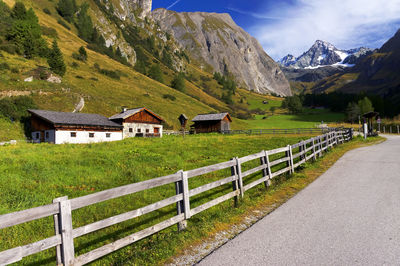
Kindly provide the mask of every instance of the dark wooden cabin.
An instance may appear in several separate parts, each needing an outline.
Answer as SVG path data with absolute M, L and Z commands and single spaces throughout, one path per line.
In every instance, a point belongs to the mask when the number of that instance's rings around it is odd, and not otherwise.
M 230 124 L 232 121 L 231 117 L 230 117 L 229 113 L 219 113 L 217 114 L 206 114 L 198 115 L 191 121 L 195 123 L 192 126 L 195 132 L 198 133 L 203 133 L 220 132 L 229 131 L 230 129 Z

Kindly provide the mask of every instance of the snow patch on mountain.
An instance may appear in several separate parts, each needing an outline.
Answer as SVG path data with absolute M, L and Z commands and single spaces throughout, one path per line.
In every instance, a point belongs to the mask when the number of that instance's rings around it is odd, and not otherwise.
M 358 59 L 368 54 L 373 53 L 371 49 L 362 47 L 348 50 L 340 50 L 330 43 L 325 41 L 317 40 L 309 50 L 298 57 L 289 54 L 277 62 L 282 66 L 290 68 L 299 69 L 316 69 L 322 67 L 328 66 L 339 67 L 353 67 Z

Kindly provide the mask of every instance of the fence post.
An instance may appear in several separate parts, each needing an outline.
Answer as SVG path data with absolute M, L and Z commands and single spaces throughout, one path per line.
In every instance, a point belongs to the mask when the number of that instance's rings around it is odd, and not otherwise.
M 312 141 L 312 145 L 313 157 L 313 161 L 316 161 L 316 156 L 315 143 L 315 139 L 313 136 Z
M 176 182 L 175 183 L 176 195 L 183 194 L 183 199 L 180 201 L 176 203 L 177 209 L 177 214 L 179 215 L 185 212 L 185 201 L 184 190 L 183 177 L 182 179 Z M 185 215 L 185 220 L 180 222 L 177 224 L 178 230 L 179 231 L 185 230 L 187 228 L 187 224 L 186 217 Z M 182 177 L 183 171 L 184 170 L 181 170 L 177 172 L 181 174 Z
M 244 196 L 244 192 L 242 176 L 241 164 L 239 158 L 237 157 L 235 157 L 236 163 L 237 173 L 239 186 L 241 198 L 245 197 Z
M 269 160 L 268 155 L 265 150 L 263 150 L 264 156 L 260 157 L 260 162 L 264 167 L 262 171 L 264 179 L 265 178 L 269 177 L 268 178 L 264 183 L 266 190 L 270 185 L 270 173 Z
M 235 161 L 236 164 L 231 167 L 231 175 L 236 177 L 234 181 L 232 181 L 233 191 L 234 191 L 238 190 L 239 186 L 238 183 L 237 166 L 236 168 L 237 164 L 236 158 L 232 158 L 231 160 Z M 235 196 L 234 199 L 234 206 L 237 207 L 238 205 L 238 196 Z
M 66 266 L 74 265 L 75 254 L 74 251 L 74 245 L 72 233 L 72 221 L 71 204 L 67 197 L 63 197 L 52 200 L 54 202 L 58 202 L 59 206 L 59 214 L 56 216 L 54 216 L 55 225 L 55 229 L 56 233 L 61 234 L 61 245 L 56 248 L 57 253 L 56 256 L 58 264 L 62 264 Z
M 54 222 L 55 235 L 61 234 L 60 233 L 60 217 L 59 213 L 58 213 L 53 216 Z M 56 261 L 57 265 L 62 265 L 62 256 L 61 245 L 57 245 L 56 248 Z M 68 197 L 66 196 L 62 197 L 61 197 L 54 199 L 53 198 L 53 203 L 58 203 L 64 200 L 68 200 Z
M 392 132 L 392 127 L 391 125 L 389 129 L 391 135 Z
M 400 133 L 400 129 L 398 124 L 397 126 L 397 134 L 399 134 Z
M 290 165 L 291 169 L 290 172 L 291 174 L 294 173 L 293 157 L 292 152 L 292 146 L 290 145 L 288 145 L 288 149 L 289 149 L 287 152 L 287 157 L 289 157 L 288 164 L 287 162 L 288 168 Z
M 385 134 L 385 132 L 386 126 L 383 126 L 383 130 Z

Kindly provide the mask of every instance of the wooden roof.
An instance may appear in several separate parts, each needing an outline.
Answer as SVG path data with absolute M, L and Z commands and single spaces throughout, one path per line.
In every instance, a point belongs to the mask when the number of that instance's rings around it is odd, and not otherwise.
M 109 118 L 111 120 L 126 119 L 131 116 L 135 114 L 144 110 L 146 111 L 156 118 L 161 121 L 163 121 L 165 120 L 150 110 L 144 107 L 140 107 L 140 108 L 129 109 L 125 111 L 118 114 L 114 115 Z
M 202 114 L 198 115 L 192 120 L 193 122 L 206 121 L 220 121 L 224 119 L 226 117 L 228 117 L 229 121 L 232 122 L 232 120 L 229 114 L 230 113 L 224 112 L 226 113 L 208 114 Z
M 113 127 L 118 128 L 122 128 L 122 126 L 109 120 L 107 117 L 98 114 L 76 113 L 60 112 L 44 110 L 39 110 L 30 109 L 28 112 L 52 124 L 57 125 L 77 125 L 96 126 Z

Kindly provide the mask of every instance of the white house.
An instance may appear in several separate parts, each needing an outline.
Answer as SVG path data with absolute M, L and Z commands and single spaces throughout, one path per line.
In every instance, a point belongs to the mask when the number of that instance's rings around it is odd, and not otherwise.
M 32 140 L 36 143 L 46 142 L 55 144 L 72 143 L 90 143 L 123 140 L 122 125 L 113 122 L 101 115 L 96 114 L 74 113 L 58 112 L 43 110 L 28 110 L 31 114 Z
M 123 138 L 132 137 L 162 137 L 163 132 L 163 128 L 162 123 L 164 120 L 159 116 L 147 108 L 141 107 L 142 108 L 129 109 L 125 109 L 120 113 L 113 116 L 108 119 L 123 126 Z

